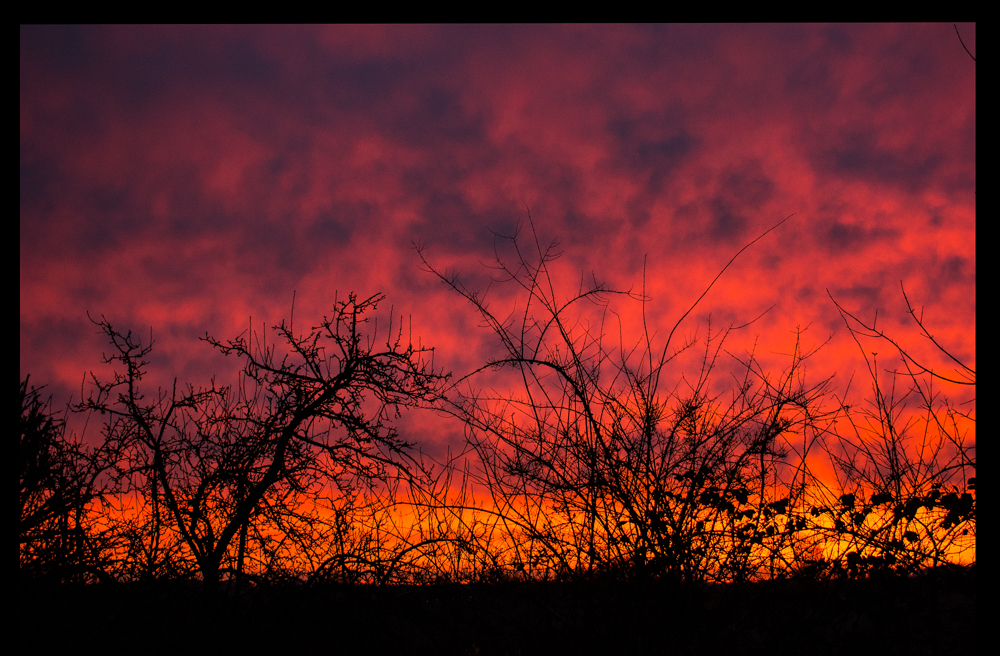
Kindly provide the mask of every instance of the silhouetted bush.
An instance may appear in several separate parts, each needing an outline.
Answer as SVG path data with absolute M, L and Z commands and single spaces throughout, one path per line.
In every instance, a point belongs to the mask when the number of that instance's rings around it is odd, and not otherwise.
M 441 273 L 424 258 L 425 267 L 468 302 L 494 335 L 501 354 L 463 379 L 449 397 L 449 410 L 464 423 L 473 466 L 457 457 L 453 466 L 464 466 L 462 482 L 489 499 L 478 504 L 438 502 L 437 521 L 472 560 L 466 564 L 466 576 L 515 579 L 644 578 L 727 582 L 785 577 L 863 576 L 880 571 L 907 573 L 929 566 L 968 560 L 975 533 L 975 456 L 966 434 L 975 415 L 960 413 L 932 390 L 933 373 L 899 350 L 905 369 L 888 373 L 893 382 L 887 389 L 873 361 L 868 363 L 873 382 L 869 407 L 851 408 L 836 395 L 831 378 L 807 384 L 802 364 L 816 351 L 804 351 L 797 339 L 787 368 L 777 375 L 763 370 L 753 353 L 732 357 L 728 368 L 739 373 L 727 395 L 711 383 L 731 327 L 707 336 L 695 376 L 676 368 L 679 354 L 696 346 L 692 341 L 673 347 L 673 335 L 701 298 L 684 313 L 659 346 L 645 323 L 637 346 L 631 347 L 607 334 L 624 334 L 620 326 L 609 331 L 614 299 L 639 303 L 644 318 L 647 297 L 594 283 L 567 297 L 560 296 L 550 268 L 560 254 L 555 243 L 543 249 L 533 228 L 527 240 L 498 236 L 493 283 L 521 290 L 516 307 L 496 310 L 481 291 L 466 288 L 455 274 Z M 903 410 L 914 399 L 923 413 L 917 423 Z M 494 387 L 481 390 L 470 382 L 491 375 Z M 833 479 L 818 475 L 817 458 L 834 471 Z M 906 393 L 896 397 L 897 379 L 909 384 Z M 974 371 L 958 362 L 961 372 L 974 382 Z
M 60 581 L 77 581 L 103 577 L 108 560 L 106 537 L 97 523 L 99 515 L 95 506 L 104 498 L 99 479 L 102 470 L 101 453 L 86 447 L 67 433 L 65 418 L 52 411 L 50 399 L 42 401 L 41 389 L 29 385 L 29 377 L 20 382 L 19 486 L 20 506 L 19 541 L 20 546 L 19 569 L 22 577 L 53 579 Z

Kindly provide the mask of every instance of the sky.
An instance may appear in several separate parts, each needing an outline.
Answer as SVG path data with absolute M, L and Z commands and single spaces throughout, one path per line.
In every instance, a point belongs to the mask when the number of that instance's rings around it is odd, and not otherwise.
M 511 288 L 489 280 L 495 235 L 520 232 L 529 245 L 531 224 L 543 245 L 557 239 L 562 256 L 552 270 L 561 294 L 573 293 L 582 279 L 647 294 L 646 323 L 660 341 L 738 250 L 790 215 L 794 216 L 740 255 L 677 330 L 683 340 L 760 319 L 730 335 L 726 350 L 737 355 L 752 347 L 768 368 L 785 366 L 799 329 L 806 348 L 825 344 L 810 362 L 810 379 L 832 376 L 841 390 L 865 364 L 832 301 L 886 329 L 936 369 L 947 365 L 908 318 L 900 284 L 939 342 L 973 368 L 976 357 L 975 155 L 975 65 L 950 23 L 890 25 L 287 26 L 83 27 L 20 26 L 20 375 L 47 387 L 58 402 L 79 398 L 84 372 L 102 370 L 107 344 L 88 314 L 155 340 L 150 382 L 206 384 L 232 367 L 199 337 L 233 338 L 252 324 L 271 326 L 289 317 L 294 297 L 296 322 L 314 324 L 348 293 L 385 295 L 380 317 L 402 317 L 415 340 L 435 348 L 435 365 L 462 376 L 479 366 L 498 349 L 470 306 L 422 267 L 416 244 L 431 264 L 490 294 L 495 308 L 524 307 Z M 612 308 L 625 340 L 634 340 L 643 319 L 639 303 L 614 296 Z M 421 419 L 413 429 L 430 452 L 455 437 L 454 430 Z M 975 24 L 957 24 L 964 44 L 976 54 Z

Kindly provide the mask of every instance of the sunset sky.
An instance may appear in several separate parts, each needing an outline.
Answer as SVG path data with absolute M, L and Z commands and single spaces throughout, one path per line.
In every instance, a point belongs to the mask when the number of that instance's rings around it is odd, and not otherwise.
M 415 242 L 435 266 L 460 273 L 468 285 L 485 289 L 494 233 L 511 233 L 530 214 L 541 239 L 560 241 L 559 280 L 570 292 L 584 275 L 620 289 L 641 289 L 645 264 L 648 320 L 661 338 L 739 249 L 790 214 L 796 215 L 741 256 L 680 328 L 684 336 L 704 336 L 709 315 L 714 329 L 765 316 L 732 336 L 728 349 L 737 354 L 754 343 L 765 361 L 781 364 L 800 326 L 807 346 L 831 340 L 810 364 L 809 377 L 834 375 L 840 387 L 864 364 L 826 291 L 850 310 L 901 337 L 935 368 L 945 364 L 907 322 L 900 281 L 938 340 L 975 367 L 976 67 L 950 24 L 826 25 L 260 27 L 20 27 L 20 371 L 64 403 L 109 349 L 87 314 L 155 338 L 152 385 L 176 378 L 199 386 L 226 368 L 199 336 L 236 337 L 252 321 L 270 326 L 288 317 L 294 292 L 296 322 L 313 324 L 348 292 L 387 294 L 381 312 L 406 317 L 420 342 L 436 347 L 436 364 L 461 375 L 482 364 L 494 346 L 467 304 L 421 268 Z M 628 333 L 636 327 L 638 304 L 616 305 Z M 958 24 L 965 45 L 976 54 L 975 24 Z M 516 300 L 496 287 L 496 307 Z M 420 440 L 440 439 L 428 428 Z

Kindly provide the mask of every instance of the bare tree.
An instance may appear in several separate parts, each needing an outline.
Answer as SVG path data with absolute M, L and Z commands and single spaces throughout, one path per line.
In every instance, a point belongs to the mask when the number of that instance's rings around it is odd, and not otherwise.
M 263 334 L 250 331 L 225 342 L 208 336 L 204 340 L 226 355 L 238 356 L 243 365 L 239 385 L 180 390 L 177 383 L 148 400 L 141 387 L 153 341 L 143 342 L 131 333 L 117 330 L 104 318 L 97 322 L 115 349 L 104 361 L 120 366 L 109 382 L 92 375 L 93 393 L 77 408 L 110 414 L 105 439 L 123 454 L 120 469 L 125 488 L 143 495 L 147 520 L 143 525 L 150 559 L 160 541 L 176 543 L 195 563 L 203 581 L 206 603 L 213 604 L 222 575 L 228 570 L 239 585 L 251 550 L 257 555 L 258 570 L 268 575 L 297 574 L 322 557 L 317 552 L 329 534 L 330 522 L 322 503 L 325 495 L 362 486 L 376 487 L 395 476 L 407 476 L 410 444 L 400 438 L 391 423 L 402 408 L 436 402 L 447 376 L 433 370 L 432 351 L 404 341 L 401 327 L 390 324 L 385 342 L 378 342 L 377 327 L 368 330 L 369 317 L 383 297 L 375 295 L 362 301 L 353 295 L 335 305 L 333 314 L 301 336 L 287 322 L 273 328 L 278 343 L 268 343 Z
M 445 275 L 423 259 L 426 268 L 468 301 L 497 338 L 503 353 L 459 382 L 490 371 L 512 374 L 512 392 L 453 388 L 451 411 L 466 423 L 468 441 L 479 465 L 473 481 L 490 495 L 498 534 L 507 534 L 509 566 L 544 576 L 589 576 L 601 572 L 691 580 L 749 577 L 784 548 L 799 525 L 783 519 L 802 498 L 802 461 L 785 464 L 787 435 L 804 435 L 822 419 L 814 407 L 827 390 L 827 380 L 810 387 L 801 378 L 801 364 L 810 354 L 796 350 L 790 369 L 777 381 L 760 372 L 751 353 L 741 364 L 746 375 L 728 400 L 712 391 L 710 379 L 731 328 L 708 336 L 697 377 L 671 376 L 667 366 L 695 343 L 672 344 L 677 328 L 706 294 L 702 295 L 674 325 L 662 347 L 654 345 L 652 332 L 646 325 L 639 345 L 634 349 L 607 336 L 611 298 L 641 302 L 645 316 L 646 295 L 613 290 L 595 282 L 565 299 L 558 294 L 549 267 L 559 255 L 555 243 L 543 249 L 533 228 L 526 243 L 516 235 L 498 239 L 514 251 L 510 260 L 497 247 L 495 266 L 500 281 L 519 287 L 525 296 L 516 315 L 497 314 L 481 292 L 464 287 L 456 275 Z

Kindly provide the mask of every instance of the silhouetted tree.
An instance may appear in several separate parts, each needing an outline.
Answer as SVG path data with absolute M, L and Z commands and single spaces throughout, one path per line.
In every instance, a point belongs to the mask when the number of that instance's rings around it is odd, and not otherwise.
M 29 385 L 29 376 L 20 383 L 20 436 L 19 451 L 20 515 L 20 570 L 23 576 L 54 578 L 58 580 L 75 580 L 106 576 L 102 537 L 94 525 L 91 505 L 101 500 L 103 490 L 98 486 L 101 472 L 100 454 L 68 435 L 65 419 L 52 411 L 50 399 L 42 401 L 40 389 Z
M 122 455 L 122 480 L 145 499 L 147 518 L 142 530 L 153 548 L 165 534 L 194 559 L 203 581 L 206 603 L 213 604 L 222 573 L 228 569 L 239 582 L 252 542 L 267 575 L 302 574 L 304 560 L 321 547 L 328 524 L 321 504 L 326 490 L 378 484 L 407 472 L 408 445 L 390 424 L 401 408 L 435 402 L 447 377 L 433 369 L 432 350 L 404 342 L 401 328 L 390 325 L 385 343 L 378 343 L 377 329 L 368 330 L 369 316 L 383 296 L 359 300 L 354 295 L 335 305 L 333 315 L 300 336 L 288 322 L 274 327 L 277 343 L 267 343 L 262 335 L 251 331 L 226 342 L 208 336 L 204 340 L 226 355 L 238 356 L 243 365 L 239 385 L 180 390 L 176 384 L 148 400 L 141 388 L 153 343 L 115 329 L 105 318 L 97 321 L 115 349 L 104 361 L 120 366 L 109 382 L 92 376 L 94 391 L 78 408 L 109 414 L 105 437 Z

